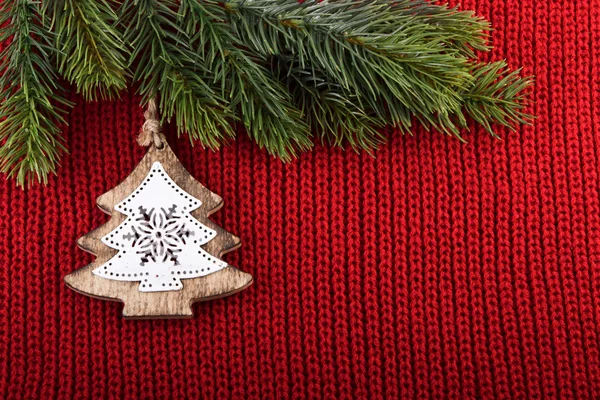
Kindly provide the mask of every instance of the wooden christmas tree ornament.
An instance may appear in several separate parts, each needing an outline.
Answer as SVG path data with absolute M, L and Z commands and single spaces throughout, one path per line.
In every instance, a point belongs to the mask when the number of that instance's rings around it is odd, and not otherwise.
M 93 263 L 65 276 L 65 282 L 73 290 L 92 297 L 124 303 L 123 314 L 125 318 L 145 319 L 158 318 L 188 318 L 193 316 L 192 306 L 194 302 L 210 300 L 234 294 L 248 287 L 252 282 L 252 276 L 229 265 L 220 259 L 222 255 L 238 248 L 241 244 L 238 238 L 212 222 L 208 217 L 223 206 L 223 200 L 194 179 L 181 164 L 161 134 L 154 104 L 151 100 L 139 142 L 150 149 L 129 176 L 120 184 L 97 199 L 98 207 L 112 217 L 108 222 L 77 240 L 79 247 L 97 257 Z

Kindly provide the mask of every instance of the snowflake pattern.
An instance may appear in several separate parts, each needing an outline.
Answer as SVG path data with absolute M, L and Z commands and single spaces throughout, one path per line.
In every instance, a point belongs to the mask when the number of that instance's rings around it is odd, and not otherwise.
M 135 218 L 136 224 L 131 226 L 131 232 L 123 235 L 124 240 L 131 241 L 132 248 L 133 246 L 137 254 L 141 255 L 140 261 L 142 266 L 151 260 L 154 262 L 160 261 L 164 262 L 171 261 L 174 265 L 178 265 L 178 258 L 177 253 L 181 253 L 181 248 L 187 244 L 187 239 L 191 237 L 195 232 L 187 229 L 185 219 L 175 213 L 177 206 L 173 205 L 168 211 L 161 207 L 157 212 L 153 207 L 149 212 L 141 206 L 139 208 L 139 215 Z

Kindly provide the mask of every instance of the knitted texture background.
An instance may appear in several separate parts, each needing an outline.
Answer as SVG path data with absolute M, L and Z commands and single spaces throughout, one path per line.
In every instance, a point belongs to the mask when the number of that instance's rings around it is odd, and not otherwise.
M 269 398 L 579 398 L 600 398 L 600 213 L 600 0 L 464 0 L 461 5 L 493 21 L 493 50 L 488 59 L 508 58 L 509 64 L 536 76 L 533 111 L 538 117 L 534 125 L 494 140 L 478 128 L 465 135 L 469 143 L 416 129 L 413 138 L 389 132 L 390 141 L 374 157 L 320 146 L 288 165 L 271 158 L 245 138 L 213 154 L 167 132 L 169 140 L 184 165 L 202 182 L 225 199 L 225 206 L 213 219 L 242 238 L 243 248 L 226 256 L 226 260 L 255 276 L 254 286 L 235 296 L 195 306 L 196 319 L 181 321 L 122 321 L 120 304 L 90 299 L 67 289 L 60 278 L 92 261 L 92 256 L 76 248 L 75 239 L 109 219 L 95 205 L 95 198 L 123 180 L 145 153 L 134 141 L 143 119 L 137 98 L 127 94 L 121 101 L 79 105 L 73 111 L 65 133 L 70 154 L 47 187 L 37 186 L 25 192 L 0 179 L 0 398 L 191 398 L 246 399 Z

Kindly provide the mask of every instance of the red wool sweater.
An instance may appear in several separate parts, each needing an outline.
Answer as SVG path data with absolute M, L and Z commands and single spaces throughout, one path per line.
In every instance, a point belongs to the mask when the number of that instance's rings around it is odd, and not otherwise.
M 600 398 L 600 193 L 600 0 L 464 0 L 462 6 L 490 19 L 494 27 L 490 59 L 507 58 L 509 64 L 536 76 L 532 111 L 538 117 L 534 125 L 494 140 L 478 127 L 466 134 L 467 145 L 443 135 L 416 130 L 414 138 L 394 134 L 375 156 L 320 147 L 288 165 L 271 158 L 244 138 L 215 154 L 189 145 L 169 131 L 167 137 L 184 165 L 202 182 L 225 199 L 225 207 L 213 217 L 221 226 L 241 237 L 244 246 L 225 259 L 255 277 L 254 285 L 238 295 L 195 306 L 196 319 L 181 321 L 122 321 L 120 304 L 89 299 L 66 288 L 60 277 L 88 263 L 93 257 L 77 249 L 74 241 L 109 218 L 94 206 L 95 198 L 124 179 L 145 152 L 134 142 L 143 118 L 135 98 L 76 106 L 65 134 L 70 153 L 47 187 L 37 186 L 25 192 L 0 179 L 0 398 L 216 398 L 220 399 L 295 398 L 454 398 Z

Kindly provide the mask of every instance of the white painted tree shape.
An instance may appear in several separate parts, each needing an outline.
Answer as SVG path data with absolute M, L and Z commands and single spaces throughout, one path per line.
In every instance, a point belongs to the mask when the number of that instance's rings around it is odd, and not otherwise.
M 217 233 L 194 218 L 190 213 L 202 205 L 201 201 L 188 194 L 174 183 L 162 167 L 161 163 L 157 161 L 152 166 L 147 176 L 136 190 L 115 206 L 115 210 L 127 216 L 126 220 L 115 229 L 100 239 L 105 245 L 118 251 L 115 256 L 91 272 L 103 278 L 121 281 L 140 281 L 139 290 L 143 292 L 154 292 L 178 290 L 183 288 L 182 279 L 198 278 L 215 272 L 227 267 L 227 263 L 207 253 L 201 246 L 212 240 Z

